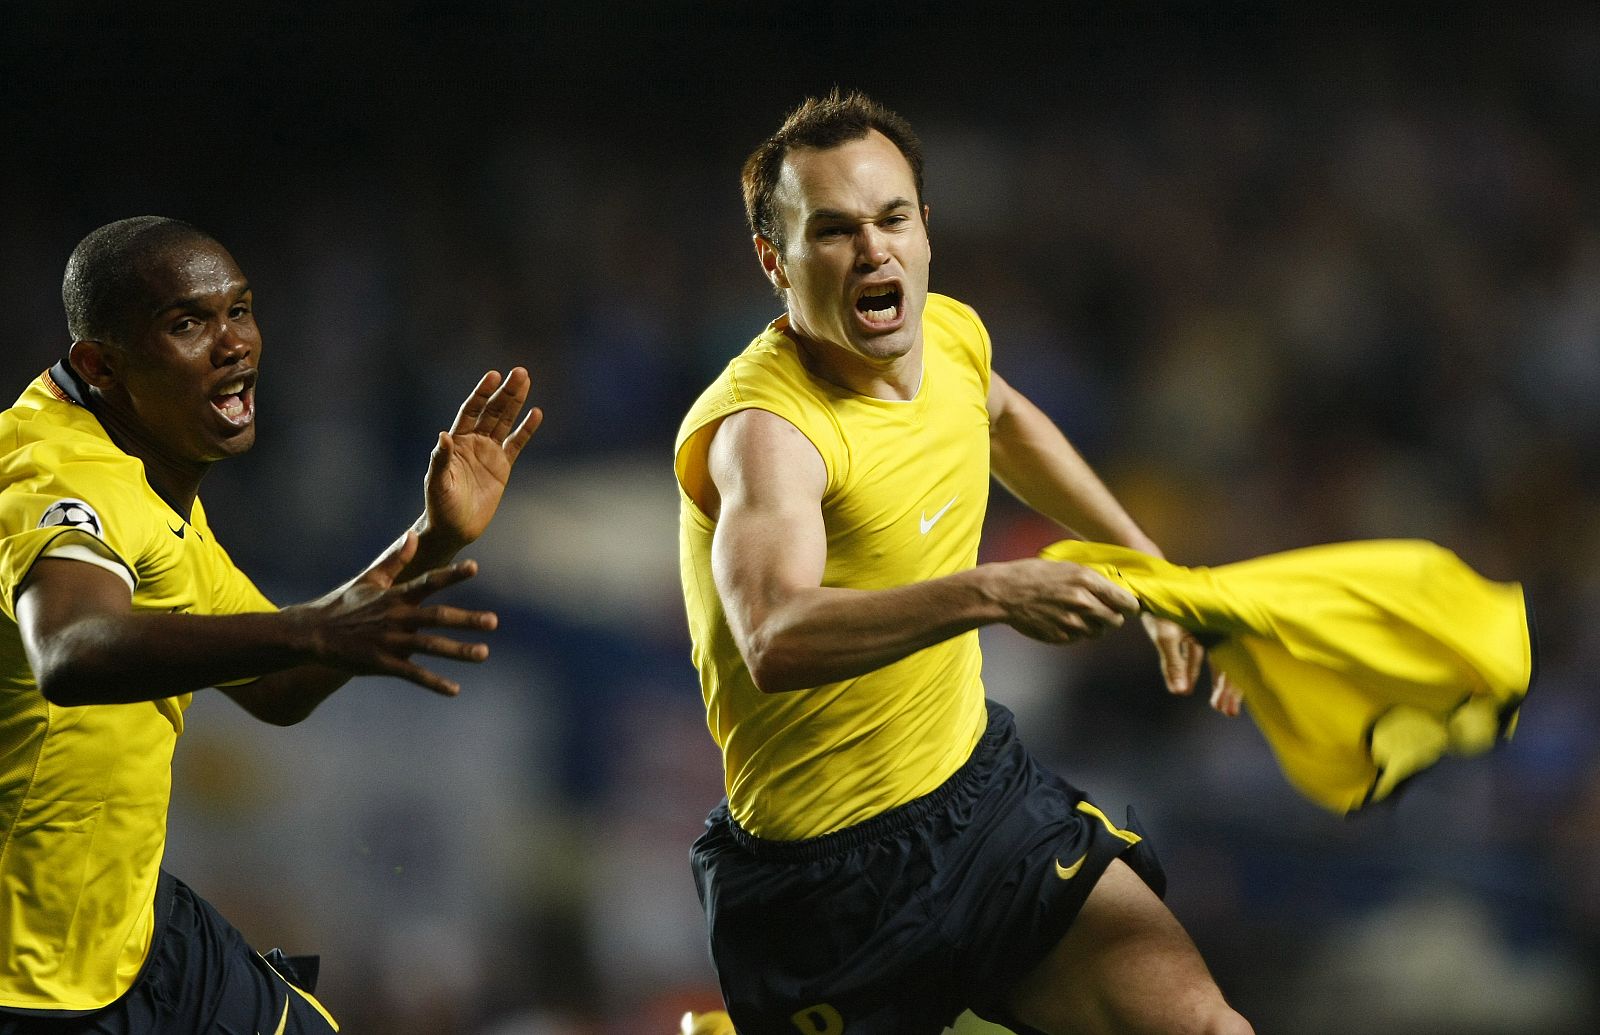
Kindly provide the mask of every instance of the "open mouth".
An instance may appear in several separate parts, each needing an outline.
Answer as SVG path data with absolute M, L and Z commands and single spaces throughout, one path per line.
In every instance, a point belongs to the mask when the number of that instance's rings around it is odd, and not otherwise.
M 854 306 L 863 320 L 869 325 L 888 326 L 898 321 L 902 314 L 903 293 L 897 284 L 883 284 L 868 286 L 858 297 Z
M 210 400 L 212 407 L 230 424 L 240 427 L 249 424 L 253 417 L 253 388 L 244 377 L 239 377 L 221 386 Z

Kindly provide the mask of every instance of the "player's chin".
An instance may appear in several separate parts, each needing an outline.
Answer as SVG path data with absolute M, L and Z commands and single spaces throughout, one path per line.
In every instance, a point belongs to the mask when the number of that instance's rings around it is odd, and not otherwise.
M 205 459 L 213 461 L 237 456 L 249 451 L 254 446 L 256 439 L 256 429 L 253 422 L 246 426 L 232 429 L 228 434 L 215 436 L 209 445 Z
M 915 343 L 914 335 L 903 329 L 876 335 L 862 336 L 857 339 L 857 347 L 862 354 L 881 361 L 898 359 L 910 352 Z

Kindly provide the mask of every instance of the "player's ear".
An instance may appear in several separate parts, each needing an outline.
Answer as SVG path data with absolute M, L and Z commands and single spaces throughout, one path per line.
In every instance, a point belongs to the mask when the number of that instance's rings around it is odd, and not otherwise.
M 781 253 L 778 246 L 758 233 L 753 239 L 759 262 L 769 282 L 780 291 L 787 290 L 790 285 L 781 263 Z
M 69 348 L 68 361 L 73 370 L 86 382 L 97 389 L 106 389 L 116 380 L 118 356 L 116 350 L 97 340 L 76 340 Z

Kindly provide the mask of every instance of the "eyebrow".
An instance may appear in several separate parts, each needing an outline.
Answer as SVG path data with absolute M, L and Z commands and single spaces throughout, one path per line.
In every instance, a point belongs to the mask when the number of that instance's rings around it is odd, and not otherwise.
M 838 210 L 828 209 L 820 209 L 812 212 L 805 220 L 808 225 L 821 221 L 834 220 L 852 221 L 860 217 Z M 909 207 L 914 208 L 914 202 L 903 197 L 897 197 L 886 203 L 872 218 L 880 218 L 896 210 Z
M 191 296 L 173 300 L 153 310 L 153 315 L 158 316 L 177 310 L 183 310 L 201 308 L 208 295 Z M 252 288 L 248 281 L 241 281 L 239 289 L 232 296 L 233 301 L 237 301 L 247 295 L 252 293 Z

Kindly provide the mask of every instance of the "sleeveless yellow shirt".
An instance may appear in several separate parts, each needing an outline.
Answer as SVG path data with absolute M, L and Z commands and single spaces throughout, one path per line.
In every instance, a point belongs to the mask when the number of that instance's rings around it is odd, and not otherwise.
M 722 751 L 730 810 L 741 826 L 760 837 L 786 841 L 815 836 L 860 822 L 938 788 L 967 758 L 983 731 L 986 715 L 977 631 L 959 635 L 862 676 L 795 692 L 764 694 L 755 687 L 730 631 L 710 570 L 714 523 L 693 501 L 708 481 L 706 456 L 714 431 L 725 417 L 748 408 L 764 409 L 792 423 L 815 445 L 828 473 L 821 507 L 828 548 L 822 585 L 866 590 L 890 588 L 948 575 L 975 566 L 990 481 L 989 417 L 990 341 L 973 310 L 945 296 L 930 293 L 923 319 L 924 376 L 913 400 L 892 401 L 860 396 L 810 375 L 804 367 L 785 317 L 773 323 L 735 359 L 692 407 L 677 436 L 675 466 L 680 488 L 680 575 L 710 733 Z
M 148 486 L 141 461 L 118 449 L 90 411 L 72 400 L 67 377 L 40 376 L 0 418 L 0 1006 L 85 1011 L 112 1002 L 134 982 L 150 946 L 156 920 L 153 907 L 166 830 L 171 759 L 191 693 L 140 703 L 64 707 L 49 703 L 37 689 L 24 652 L 15 614 L 16 591 L 37 559 L 71 541 L 125 568 L 135 611 L 209 614 L 272 610 L 272 605 L 235 566 L 214 538 L 198 499 L 187 524 Z

